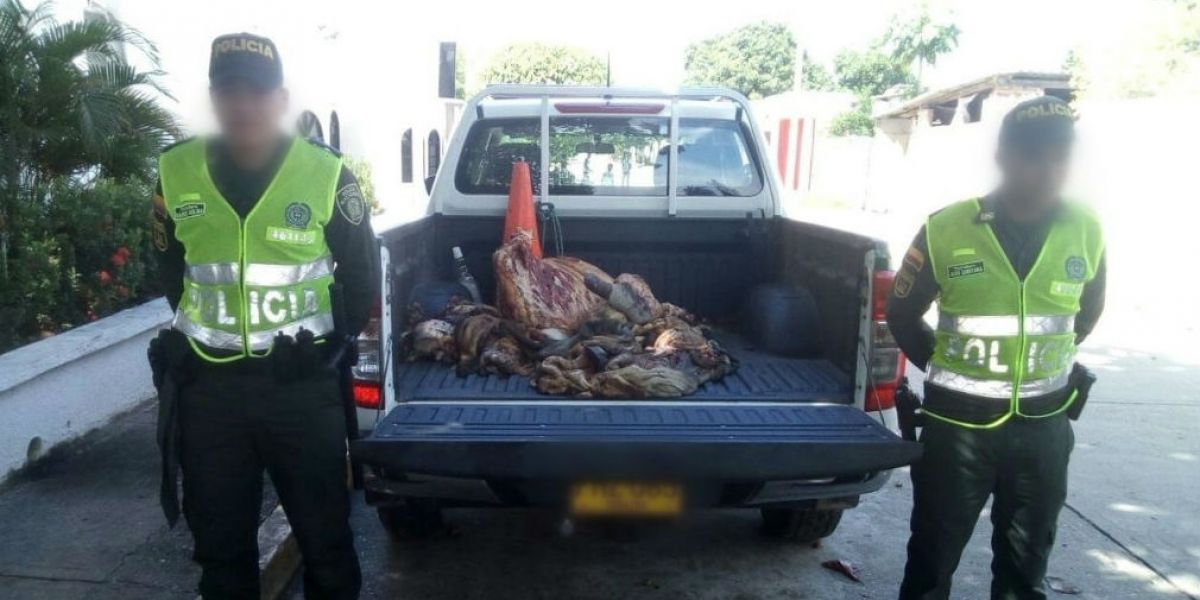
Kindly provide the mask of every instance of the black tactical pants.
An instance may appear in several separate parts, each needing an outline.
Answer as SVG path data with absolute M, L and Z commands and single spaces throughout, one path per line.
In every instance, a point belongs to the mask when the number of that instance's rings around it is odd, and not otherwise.
M 264 470 L 271 478 L 303 554 L 306 599 L 357 598 L 362 581 L 349 523 L 349 493 L 347 485 L 345 422 L 336 377 L 329 373 L 282 385 L 268 375 L 239 372 L 237 367 L 209 367 L 180 393 L 181 463 L 184 480 L 184 512 L 195 541 L 194 558 L 203 568 L 199 591 L 204 599 L 259 599 L 257 528 L 261 507 Z
M 1066 499 L 1068 459 L 1074 444 L 1073 430 L 1065 414 L 1041 419 L 1013 418 L 1000 427 L 980 431 L 936 421 L 927 424 L 920 437 L 925 449 L 922 459 L 912 467 L 914 501 L 907 563 L 899 597 L 903 600 L 940 600 L 950 598 L 951 579 L 988 497 L 993 497 L 991 519 L 993 526 L 992 599 L 1045 599 L 1044 581 L 1049 555 L 1054 543 L 1058 515 Z

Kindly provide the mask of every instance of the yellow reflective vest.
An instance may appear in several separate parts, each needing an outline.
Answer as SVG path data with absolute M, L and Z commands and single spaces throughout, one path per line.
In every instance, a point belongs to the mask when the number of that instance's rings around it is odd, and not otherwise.
M 1087 208 L 1069 203 L 1051 228 L 1035 264 L 1023 280 L 1016 273 L 988 223 L 979 219 L 980 205 L 976 198 L 954 204 L 929 217 L 926 228 L 930 260 L 939 289 L 936 343 L 926 382 L 995 403 L 1001 417 L 990 423 L 964 423 L 926 411 L 930 416 L 965 426 L 985 427 L 998 425 L 1014 415 L 1023 415 L 1022 400 L 1062 390 L 1067 384 L 1076 351 L 1074 323 L 1085 284 L 1094 277 L 1104 249 L 1100 223 Z M 1070 397 L 1053 415 L 1066 409 L 1074 397 Z
M 334 326 L 329 287 L 333 280 L 334 263 L 324 237 L 324 227 L 332 217 L 336 184 L 341 170 L 341 158 L 308 142 L 293 139 L 275 177 L 249 214 L 243 220 L 217 189 L 209 172 L 204 139 L 194 139 L 178 145 L 161 154 L 159 174 L 166 208 L 175 226 L 175 236 L 184 248 L 186 268 L 182 296 L 173 319 L 173 327 L 188 336 L 196 353 L 207 360 L 221 362 L 268 354 L 276 334 L 296 335 L 303 327 L 318 337 L 333 332 Z M 222 350 L 220 358 L 205 352 L 204 347 Z

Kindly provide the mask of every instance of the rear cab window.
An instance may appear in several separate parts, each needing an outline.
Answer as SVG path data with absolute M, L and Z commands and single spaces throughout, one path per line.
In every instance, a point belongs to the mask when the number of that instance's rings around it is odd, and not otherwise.
M 564 196 L 666 197 L 668 193 L 670 118 L 663 116 L 624 115 L 552 115 L 550 119 L 550 195 Z M 679 118 L 679 160 L 677 196 L 708 196 L 751 197 L 763 190 L 763 177 L 747 125 L 729 118 Z M 470 195 L 507 195 L 513 162 L 523 159 L 531 164 L 535 193 L 540 193 L 540 120 L 535 117 L 487 118 L 475 122 L 468 133 L 454 178 L 459 193 Z

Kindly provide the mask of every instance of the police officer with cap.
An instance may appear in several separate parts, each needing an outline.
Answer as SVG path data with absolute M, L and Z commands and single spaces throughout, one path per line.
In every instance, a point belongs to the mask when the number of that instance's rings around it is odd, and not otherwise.
M 264 472 L 269 474 L 293 529 L 304 560 L 304 581 L 306 598 L 357 598 L 362 581 L 349 523 L 350 504 L 347 483 L 347 429 L 336 359 L 367 322 L 379 279 L 376 246 L 361 191 L 338 153 L 325 145 L 286 134 L 282 124 L 288 101 L 278 47 L 269 39 L 240 32 L 213 40 L 210 63 L 210 95 L 220 134 L 181 142 L 163 151 L 154 201 L 153 241 L 161 253 L 162 282 L 174 314 L 170 335 L 184 348 L 170 367 L 178 375 L 177 407 L 159 411 L 173 421 L 159 428 L 178 431 L 178 450 L 163 454 L 177 457 L 183 474 L 183 513 L 195 539 L 194 559 L 203 567 L 199 591 L 205 599 L 259 598 L 257 536 Z M 173 472 L 163 487 L 168 518 L 175 488 Z
M 1074 116 L 1066 101 L 1044 95 L 1018 104 L 1002 121 L 996 158 L 1002 180 L 989 195 L 957 202 L 931 215 L 906 253 L 889 302 L 888 323 L 900 347 L 917 367 L 925 371 L 925 400 L 921 410 L 923 457 L 912 469 L 914 501 L 908 555 L 900 599 L 949 599 L 952 577 L 985 503 L 992 498 L 992 599 L 1045 599 L 1044 580 L 1059 513 L 1066 499 L 1068 460 L 1075 441 L 1068 416 L 1076 417 L 1087 392 L 1074 375 L 1082 369 L 1074 360 L 1077 345 L 1091 332 L 1103 309 L 1105 278 L 1104 245 L 1099 221 L 1089 209 L 1061 198 L 1074 138 Z M 937 327 L 931 328 L 921 318 L 935 301 L 938 305 Z

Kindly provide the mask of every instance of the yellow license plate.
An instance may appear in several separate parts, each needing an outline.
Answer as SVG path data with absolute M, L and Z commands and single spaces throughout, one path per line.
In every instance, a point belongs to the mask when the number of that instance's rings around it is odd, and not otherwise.
M 677 516 L 683 511 L 683 490 L 680 484 L 646 483 L 605 483 L 578 483 L 573 486 L 570 493 L 570 509 L 573 514 L 581 516 Z

